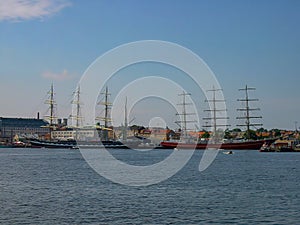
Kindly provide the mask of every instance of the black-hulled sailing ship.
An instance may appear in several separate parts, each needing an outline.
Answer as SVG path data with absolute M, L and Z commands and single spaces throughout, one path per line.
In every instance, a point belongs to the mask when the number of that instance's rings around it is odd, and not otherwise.
M 100 93 L 105 96 L 103 101 L 98 102 L 99 105 L 104 106 L 104 115 L 96 118 L 99 122 L 100 127 L 99 132 L 99 137 L 101 141 L 105 148 L 122 148 L 126 149 L 131 148 L 137 148 L 143 141 L 142 139 L 127 136 L 128 126 L 127 104 L 127 98 L 125 99 L 124 114 L 124 124 L 122 132 L 122 138 L 121 140 L 117 139 L 113 129 L 111 125 L 112 120 L 110 115 L 110 111 L 112 106 L 112 104 L 109 100 L 110 92 L 109 94 L 108 87 L 107 88 L 106 86 L 105 91 L 106 92 Z
M 84 143 L 86 142 L 80 142 L 78 143 L 79 147 L 84 148 L 118 148 L 125 149 L 130 148 L 124 144 L 120 141 L 116 139 L 115 134 L 111 125 L 112 120 L 110 116 L 110 112 L 112 105 L 111 101 L 109 103 L 109 98 L 110 94 L 108 90 L 108 87 L 106 85 L 105 92 L 100 93 L 104 96 L 104 97 L 103 101 L 98 102 L 98 105 L 104 106 L 104 114 L 105 115 L 96 117 L 96 120 L 100 122 L 98 123 L 97 127 L 97 131 L 98 139 L 100 139 L 100 141 L 92 142 Z M 103 123 L 102 125 L 100 124 Z
M 49 140 L 45 140 L 33 139 L 29 140 L 31 147 L 35 147 L 40 148 L 44 147 L 45 148 L 73 148 L 77 145 L 75 140 L 55 140 L 52 138 L 52 134 L 53 130 L 58 126 L 55 122 L 57 118 L 55 114 L 55 110 L 56 102 L 54 98 L 55 93 L 54 92 L 53 82 L 50 89 L 48 93 L 48 98 L 45 102 L 49 107 L 48 106 L 49 115 L 45 116 L 45 119 L 49 121 L 49 125 L 50 135 Z
M 100 116 L 95 119 L 99 121 L 99 126 L 92 129 L 96 134 L 97 137 L 93 140 L 85 140 L 84 137 L 85 129 L 82 125 L 81 109 L 80 94 L 80 89 L 79 85 L 74 93 L 74 98 L 71 103 L 75 106 L 75 110 L 70 117 L 74 121 L 73 125 L 70 129 L 74 130 L 74 137 L 69 140 L 56 140 L 52 138 L 52 132 L 57 126 L 55 123 L 55 110 L 54 89 L 52 84 L 49 92 L 48 93 L 49 96 L 45 103 L 49 106 L 49 116 L 46 116 L 49 122 L 50 132 L 50 140 L 30 140 L 31 146 L 34 147 L 57 148 L 99 148 L 123 148 L 123 149 L 136 147 L 142 142 L 139 140 L 137 141 L 127 140 L 127 130 L 125 133 L 122 141 L 116 140 L 113 129 L 110 125 L 111 120 L 110 115 L 110 110 L 112 105 L 109 101 L 109 96 L 108 87 L 106 87 L 105 92 L 100 94 L 104 95 L 104 101 L 101 101 L 97 104 L 104 106 L 104 116 L 102 117 Z M 125 129 L 127 129 L 127 107 L 125 102 Z M 100 124 L 101 122 L 105 123 L 101 126 Z

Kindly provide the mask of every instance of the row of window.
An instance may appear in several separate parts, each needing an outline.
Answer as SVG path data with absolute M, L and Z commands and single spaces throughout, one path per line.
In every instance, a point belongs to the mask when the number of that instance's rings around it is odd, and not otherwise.
M 53 135 L 69 135 L 77 133 L 74 131 L 60 131 L 58 132 L 52 132 Z M 78 132 L 78 134 L 85 135 L 92 135 L 95 133 L 93 132 Z
M 4 132 L 7 131 L 5 132 L 10 131 L 25 131 L 23 130 L 30 131 L 36 131 L 43 132 L 47 132 L 50 130 L 46 128 L 36 128 L 20 127 L 4 127 L 6 128 L 2 128 L 3 133 Z

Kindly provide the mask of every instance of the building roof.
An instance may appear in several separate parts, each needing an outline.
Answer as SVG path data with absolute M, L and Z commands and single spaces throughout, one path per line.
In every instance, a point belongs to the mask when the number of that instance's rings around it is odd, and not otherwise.
M 26 127 L 37 128 L 49 126 L 49 123 L 46 121 L 42 119 L 26 118 L 8 118 L 0 117 L 0 127 Z

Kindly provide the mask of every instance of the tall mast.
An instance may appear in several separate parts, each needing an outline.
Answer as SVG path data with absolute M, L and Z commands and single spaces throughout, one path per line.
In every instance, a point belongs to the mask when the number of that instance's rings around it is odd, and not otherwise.
M 127 111 L 127 98 L 126 96 L 125 103 L 124 118 L 124 127 L 123 136 L 123 140 L 127 140 L 127 134 L 128 124 L 128 120 L 127 116 L 128 118 Z
M 79 85 L 74 93 L 74 98 L 72 102 L 72 104 L 76 106 L 76 114 L 71 116 L 76 122 L 75 125 L 76 128 L 79 128 L 81 124 L 81 120 L 82 118 L 80 114 L 81 110 L 80 95 L 81 94 L 80 90 L 80 86 Z
M 108 87 L 106 87 L 105 92 L 100 93 L 103 95 L 104 95 L 104 101 L 102 101 L 98 102 L 98 105 L 103 105 L 104 107 L 104 117 L 102 116 L 97 117 L 96 120 L 103 121 L 104 121 L 104 128 L 108 128 L 109 124 L 110 121 L 111 123 L 111 118 L 109 116 L 109 111 L 112 105 L 108 100 L 108 96 L 111 94 L 108 92 Z
M 50 114 L 49 116 L 45 116 L 49 121 L 50 128 L 51 126 L 52 128 L 55 123 L 54 122 L 56 117 L 55 116 L 54 110 L 55 106 L 54 94 L 54 90 L 53 83 L 51 85 L 50 91 L 48 92 L 49 96 L 49 99 L 45 101 L 46 102 L 44 103 L 49 105 Z
M 183 138 L 186 138 L 187 136 L 187 123 L 196 122 L 195 120 L 191 121 L 187 121 L 187 116 L 190 115 L 195 115 L 195 113 L 187 113 L 186 111 L 186 107 L 187 105 L 191 105 L 191 103 L 187 103 L 186 100 L 186 96 L 190 96 L 192 94 L 184 92 L 178 96 L 182 96 L 182 103 L 181 103 L 177 105 L 182 105 L 182 113 L 178 113 L 175 115 L 180 115 L 182 116 L 182 120 L 180 121 L 176 121 L 177 124 L 180 124 L 182 135 Z
M 238 99 L 238 101 L 246 102 L 245 103 L 245 108 L 241 108 L 236 110 L 245 112 L 245 116 L 237 117 L 237 119 L 246 119 L 245 124 L 240 124 L 236 126 L 246 126 L 247 130 L 246 131 L 247 139 L 250 139 L 250 127 L 253 126 L 262 126 L 262 124 L 256 123 L 251 123 L 251 119 L 263 118 L 261 117 L 263 116 L 251 116 L 250 113 L 252 111 L 257 111 L 261 109 L 257 108 L 250 108 L 249 103 L 250 102 L 254 101 L 258 101 L 258 99 L 250 99 L 249 96 L 248 91 L 252 90 L 256 90 L 255 88 L 251 88 L 246 85 L 245 88 L 239 89 L 239 91 L 245 91 L 245 99 Z
M 104 125 L 106 129 L 108 126 L 108 105 L 109 107 L 108 100 L 108 88 L 106 85 L 105 96 L 105 121 L 104 119 L 105 125 Z
M 51 84 L 50 99 L 50 124 L 52 127 L 53 123 L 53 121 L 54 117 L 53 119 L 54 113 L 54 95 L 53 84 Z
M 211 113 L 211 117 L 207 117 L 202 119 L 205 120 L 211 120 L 212 122 L 213 123 L 209 125 L 207 124 L 202 127 L 206 127 L 207 128 L 212 127 L 213 129 L 213 134 L 215 138 L 216 136 L 218 127 L 226 127 L 230 125 L 224 124 L 218 124 L 217 120 L 218 121 L 220 119 L 229 119 L 229 117 L 223 117 L 217 116 L 217 113 L 220 112 L 226 112 L 226 109 L 218 109 L 216 103 L 219 102 L 225 102 L 225 100 L 220 99 L 216 99 L 216 92 L 218 91 L 222 91 L 222 89 L 217 89 L 213 86 L 214 87 L 210 90 L 207 90 L 207 92 L 212 92 L 213 96 L 212 95 L 212 99 L 207 99 L 206 102 L 212 102 L 212 109 L 204 110 L 205 112 L 209 112 Z
M 108 96 L 111 94 L 108 92 L 108 88 L 107 85 L 104 93 L 100 93 L 104 95 L 104 101 L 97 103 L 104 106 L 104 117 L 98 117 L 95 119 L 102 121 L 104 121 L 104 139 L 107 140 L 108 140 L 108 130 L 109 122 L 111 122 L 112 121 L 109 115 L 109 111 L 112 105 L 108 100 Z

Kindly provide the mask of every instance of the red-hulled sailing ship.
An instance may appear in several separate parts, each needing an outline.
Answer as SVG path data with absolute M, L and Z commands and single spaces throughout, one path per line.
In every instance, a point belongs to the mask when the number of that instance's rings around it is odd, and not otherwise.
M 174 140 L 161 142 L 160 145 L 164 148 L 175 149 L 173 148 L 184 149 L 206 149 L 210 148 L 215 149 L 241 150 L 259 150 L 263 144 L 271 144 L 276 139 L 258 140 L 251 140 L 250 134 L 250 126 L 261 126 L 263 124 L 251 123 L 249 119 L 262 118 L 261 116 L 251 116 L 250 111 L 260 110 L 257 108 L 249 108 L 249 101 L 256 101 L 259 99 L 249 99 L 248 94 L 248 90 L 255 90 L 255 88 L 249 88 L 246 84 L 246 87 L 240 90 L 245 91 L 246 95 L 245 99 L 238 99 L 238 101 L 245 102 L 245 108 L 238 109 L 238 111 L 242 111 L 246 114 L 241 117 L 237 117 L 237 119 L 245 119 L 247 123 L 238 126 L 247 126 L 246 135 L 247 139 L 243 140 L 233 140 L 226 142 L 210 141 L 194 143 L 193 142 L 177 141 Z M 221 125 L 217 124 L 217 119 L 228 119 L 228 117 L 218 117 L 217 112 L 225 111 L 225 109 L 217 109 L 216 102 L 221 102 L 225 100 L 216 99 L 216 92 L 222 90 L 213 88 L 212 90 L 213 96 L 212 100 L 207 100 L 208 102 L 212 102 L 212 110 L 205 110 L 211 112 L 212 116 L 211 118 L 205 118 L 213 121 L 213 124 L 204 126 L 205 127 L 213 127 L 213 134 L 217 134 L 217 128 L 221 126 L 226 127 L 226 124 Z M 188 94 L 183 94 L 183 110 L 182 135 L 186 135 L 186 115 L 187 115 L 185 107 L 185 95 Z

